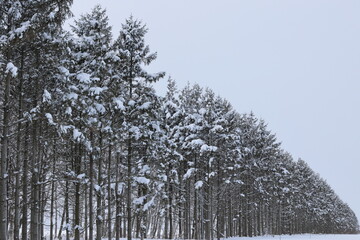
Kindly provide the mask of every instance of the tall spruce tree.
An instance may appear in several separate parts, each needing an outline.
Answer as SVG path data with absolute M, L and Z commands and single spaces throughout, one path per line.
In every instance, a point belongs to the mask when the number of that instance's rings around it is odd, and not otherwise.
M 127 204 L 127 239 L 131 240 L 132 236 L 132 213 L 134 210 L 132 206 L 132 187 L 135 162 L 139 159 L 134 159 L 139 149 L 134 147 L 134 143 L 140 139 L 141 133 L 139 128 L 141 123 L 138 112 L 142 108 L 147 109 L 153 102 L 146 103 L 142 102 L 143 97 L 141 93 L 145 93 L 142 91 L 147 83 L 156 82 L 166 74 L 162 72 L 155 74 L 149 74 L 144 68 L 144 66 L 149 64 L 156 59 L 156 53 L 150 53 L 149 46 L 145 45 L 145 41 L 144 37 L 147 32 L 146 26 L 140 21 L 135 19 L 131 16 L 122 27 L 120 34 L 114 45 L 118 54 L 119 62 L 117 67 L 119 72 L 121 72 L 121 78 L 125 83 L 126 92 L 124 98 L 125 102 L 124 103 L 125 109 L 124 113 L 125 121 L 124 120 L 125 131 L 127 134 L 126 139 L 127 165 L 127 180 L 126 184 L 127 188 Z
M 72 138 L 70 139 L 74 144 L 75 148 L 73 170 L 76 176 L 80 176 L 83 172 L 82 167 L 82 160 L 88 153 L 96 156 L 98 163 L 98 178 L 96 186 L 97 203 L 96 220 L 96 239 L 101 239 L 102 235 L 103 222 L 102 213 L 102 201 L 103 195 L 101 171 L 104 159 L 101 147 L 102 137 L 108 124 L 107 115 L 107 101 L 106 97 L 108 88 L 107 85 L 110 81 L 112 76 L 112 57 L 108 54 L 111 46 L 112 35 L 111 28 L 108 24 L 108 18 L 105 11 L 100 6 L 96 6 L 91 13 L 84 15 L 78 20 L 76 20 L 72 30 L 75 34 L 74 38 L 70 43 L 71 48 L 69 65 L 70 81 L 67 82 L 69 91 L 65 96 L 66 108 L 64 113 L 68 116 L 69 124 L 72 128 Z M 81 204 L 80 200 L 81 190 L 81 180 L 76 180 L 75 193 L 75 199 L 74 224 L 75 239 L 80 239 L 80 233 L 82 229 L 80 218 Z M 89 210 L 90 240 L 93 236 L 93 190 L 95 186 L 94 181 L 94 168 L 93 163 L 90 163 L 89 173 L 90 179 L 90 188 L 89 199 L 90 205 Z M 94 161 L 91 157 L 90 161 Z

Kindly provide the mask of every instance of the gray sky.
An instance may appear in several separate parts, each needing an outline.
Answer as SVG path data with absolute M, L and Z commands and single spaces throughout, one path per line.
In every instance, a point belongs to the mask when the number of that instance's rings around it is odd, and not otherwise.
M 171 0 L 74 0 L 73 11 L 76 17 L 89 11 L 99 2 L 107 11 L 116 37 L 122 24 L 131 14 L 148 25 L 149 31 L 146 39 L 152 51 L 158 51 L 158 60 L 151 66 L 152 71 L 165 71 L 175 79 L 181 88 L 188 82 L 210 87 L 217 93 L 230 101 L 238 112 L 243 113 L 252 111 L 267 122 L 282 144 L 283 148 L 292 154 L 295 159 L 301 157 L 330 184 L 342 199 L 347 202 L 360 219 L 360 93 L 360 1 L 356 0 L 290 0 L 245 1 L 237 0 Z M 165 90 L 166 80 L 156 86 L 161 95 Z

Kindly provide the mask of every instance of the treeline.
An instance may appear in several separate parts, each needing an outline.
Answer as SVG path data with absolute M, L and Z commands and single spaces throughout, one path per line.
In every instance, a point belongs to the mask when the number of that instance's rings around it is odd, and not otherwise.
M 39 240 L 47 236 L 51 238 L 97 240 L 104 238 L 158 238 L 209 239 L 236 236 L 255 236 L 268 234 L 323 233 L 358 233 L 358 222 L 354 213 L 336 194 L 327 183 L 302 160 L 295 161 L 281 147 L 274 134 L 267 129 L 266 123 L 252 114 L 239 114 L 232 108 L 231 104 L 209 89 L 188 85 L 178 92 L 174 80 L 168 78 L 168 89 L 165 97 L 157 96 L 151 84 L 166 76 L 163 72 L 151 74 L 146 71 L 146 66 L 156 59 L 156 54 L 150 51 L 144 40 L 147 29 L 141 22 L 131 17 L 123 24 L 118 39 L 113 39 L 105 10 L 98 6 L 75 22 L 71 32 L 64 31 L 62 27 L 70 12 L 71 0 L 0 0 L 0 47 L 1 117 L 0 240 Z

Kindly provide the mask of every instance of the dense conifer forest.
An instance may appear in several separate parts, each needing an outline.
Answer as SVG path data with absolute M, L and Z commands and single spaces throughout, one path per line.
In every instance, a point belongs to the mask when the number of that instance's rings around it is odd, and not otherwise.
M 133 17 L 128 17 L 117 38 L 113 38 L 105 10 L 98 6 L 75 21 L 70 32 L 63 30 L 65 20 L 69 17 L 72 0 L 0 0 L 0 98 L 1 105 L 0 240 L 12 239 L 17 240 L 62 239 L 89 240 L 107 238 L 217 239 L 234 236 L 256 236 L 268 234 L 329 233 L 358 233 L 357 217 L 324 180 L 301 159 L 295 160 L 281 146 L 274 133 L 269 130 L 265 121 L 251 113 L 239 114 L 226 100 L 209 89 L 194 84 L 178 90 L 174 80 L 165 76 L 165 72 L 149 73 L 145 68 L 158 57 L 145 43 L 147 28 L 145 24 Z M 158 81 L 168 81 L 168 88 L 165 97 L 157 95 L 151 84 Z

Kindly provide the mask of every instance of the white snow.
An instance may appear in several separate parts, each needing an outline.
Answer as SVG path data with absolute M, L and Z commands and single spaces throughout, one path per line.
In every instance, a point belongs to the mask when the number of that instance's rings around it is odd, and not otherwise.
M 52 98 L 51 99 L 51 94 L 45 89 L 42 98 L 43 96 L 43 102 L 49 102 Z
M 203 185 L 203 181 L 197 181 L 195 184 L 195 189 L 198 189 L 202 187 Z
M 206 109 L 205 108 L 201 108 L 199 111 L 200 114 L 203 115 L 206 113 Z
M 134 106 L 135 105 L 135 101 L 134 100 L 130 100 L 128 103 L 129 106 Z
M 190 144 L 192 146 L 197 146 L 205 144 L 204 143 L 204 141 L 200 139 L 195 139 L 191 141 Z
M 116 109 L 122 110 L 126 110 L 125 109 L 122 99 L 118 98 L 114 98 L 113 101 L 115 103 L 116 107 Z
M 89 90 L 92 95 L 98 95 L 102 92 L 106 90 L 108 88 L 100 87 L 91 87 Z
M 102 114 L 106 111 L 105 107 L 101 104 L 97 103 L 95 103 L 96 110 L 100 113 Z
M 21 23 L 21 27 L 18 28 L 14 30 L 15 35 L 17 35 L 21 37 L 22 37 L 23 33 L 29 28 L 31 24 L 30 25 L 30 21 L 26 21 L 26 22 Z M 16 36 L 11 36 L 14 37 Z
M 134 180 L 139 183 L 141 184 L 145 184 L 146 185 L 150 183 L 150 180 L 144 177 L 134 177 Z
M 95 184 L 94 186 L 94 190 L 97 192 L 101 191 L 101 187 L 99 185 Z
M 183 177 L 184 179 L 185 180 L 189 178 L 189 176 L 190 178 L 192 174 L 195 170 L 195 168 L 191 168 L 189 169 L 188 169 L 186 173 L 185 173 Z
M 6 73 L 11 73 L 13 77 L 16 77 L 17 76 L 18 68 L 11 62 L 9 62 L 6 67 Z
M 219 125 L 214 126 L 210 131 L 213 132 L 219 132 L 223 130 L 223 127 Z
M 72 128 L 71 126 L 65 125 L 66 126 L 62 125 L 61 124 L 60 129 L 61 133 L 65 133 L 65 135 L 68 131 L 68 130 Z
M 75 128 L 74 130 L 73 128 L 73 139 L 76 140 L 80 140 L 82 138 L 82 134 L 79 130 Z
M 154 200 L 156 199 L 153 198 L 145 204 L 143 208 L 143 211 L 147 211 L 153 204 L 154 206 Z
M 131 132 L 137 141 L 141 136 L 140 129 L 138 127 L 134 126 L 132 126 L 129 130 L 129 132 Z
M 300 235 L 288 235 L 274 236 L 270 236 L 248 237 L 244 237 L 238 238 L 240 237 L 234 237 L 228 238 L 225 240 L 360 240 L 360 235 L 344 235 L 340 234 L 336 235 L 328 234 L 321 235 L 323 234 L 302 234 Z
M 90 75 L 86 73 L 81 73 L 77 75 L 77 79 L 82 83 L 89 83 L 91 82 L 90 77 Z
M 66 114 L 71 116 L 72 114 L 72 108 L 71 107 L 67 107 L 65 111 L 65 115 Z
M 51 12 L 48 16 L 50 19 L 54 19 L 55 17 L 56 12 L 55 14 L 55 12 Z
M 78 99 L 78 94 L 77 94 L 73 92 L 72 92 L 68 94 L 67 95 L 67 99 L 74 99 L 74 100 Z
M 82 179 L 86 177 L 86 174 L 82 173 L 84 174 L 80 174 L 76 177 L 79 179 Z
M 145 102 L 145 103 L 138 107 L 138 109 L 143 110 L 145 110 L 149 108 L 151 104 L 151 102 Z
M 69 76 L 70 74 L 69 70 L 64 67 L 60 66 L 62 67 L 59 67 L 59 71 L 66 76 Z
M 210 146 L 206 144 L 205 144 L 201 146 L 200 151 L 201 153 L 208 152 L 213 152 L 217 151 L 217 147 L 215 146 Z
M 45 117 L 48 119 L 48 123 L 51 125 L 55 125 L 55 123 L 54 123 L 52 115 L 49 113 L 45 113 Z
M 360 240 L 360 235 L 346 235 L 338 234 L 340 235 L 323 234 L 325 235 L 317 234 L 305 234 L 301 235 L 291 235 L 273 236 L 269 236 L 249 237 L 241 237 L 221 238 L 221 240 Z M 165 240 L 163 239 L 144 239 L 147 240 Z M 106 238 L 102 238 L 102 240 L 109 240 Z M 127 240 L 124 238 L 120 238 L 120 240 Z M 134 240 L 138 240 L 140 239 L 134 238 L 132 239 Z
M 133 204 L 138 205 L 144 204 L 142 203 L 144 202 L 146 197 L 145 196 L 141 196 L 141 197 L 136 198 L 133 200 Z

